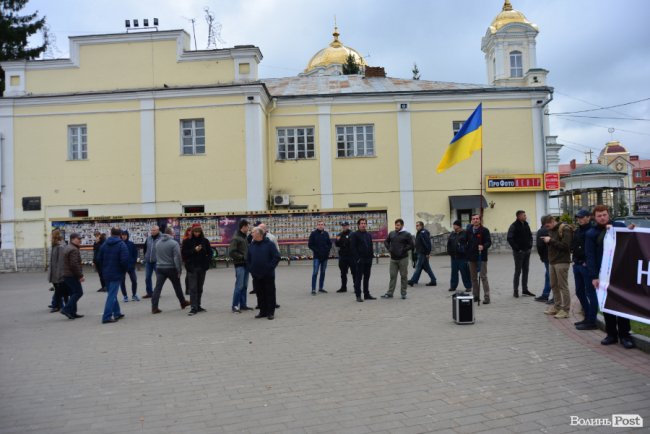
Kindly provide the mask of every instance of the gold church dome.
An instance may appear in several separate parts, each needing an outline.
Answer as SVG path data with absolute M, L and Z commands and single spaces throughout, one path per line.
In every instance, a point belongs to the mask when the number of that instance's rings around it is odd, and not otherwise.
M 333 35 L 334 39 L 329 45 L 329 46 L 317 52 L 310 60 L 304 72 L 308 72 L 319 67 L 327 67 L 331 65 L 341 65 L 345 64 L 348 56 L 352 54 L 358 64 L 364 67 L 368 65 L 358 51 L 342 44 L 338 39 L 339 35 L 337 26 L 335 27 Z
M 538 31 L 538 27 L 527 19 L 523 13 L 514 9 L 513 8 L 509 0 L 505 0 L 504 5 L 501 12 L 496 16 L 490 26 L 491 33 L 494 33 L 506 25 L 512 23 L 521 23 L 529 25 Z

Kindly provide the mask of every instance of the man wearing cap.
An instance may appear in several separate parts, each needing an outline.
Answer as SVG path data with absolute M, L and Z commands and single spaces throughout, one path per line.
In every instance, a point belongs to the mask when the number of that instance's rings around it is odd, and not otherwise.
M 584 320 L 580 321 L 575 324 L 576 329 L 581 330 L 593 330 L 597 329 L 596 320 L 598 305 L 596 291 L 592 284 L 592 280 L 587 267 L 585 249 L 586 235 L 592 226 L 590 212 L 584 209 L 580 209 L 575 216 L 578 224 L 578 228 L 574 233 L 572 240 L 572 256 L 576 295 L 580 302 L 584 313 Z
M 421 220 L 416 223 L 415 249 L 416 257 L 417 256 L 415 270 L 412 276 L 408 281 L 408 285 L 412 286 L 417 283 L 423 270 L 428 274 L 430 281 L 426 286 L 436 286 L 437 284 L 436 276 L 433 272 L 429 263 L 429 257 L 432 250 L 431 238 L 429 231 L 424 228 L 424 224 Z
M 342 230 L 336 237 L 335 244 L 339 249 L 339 267 L 341 274 L 341 287 L 336 293 L 342 293 L 347 292 L 347 275 L 349 270 L 353 277 L 355 272 L 354 265 L 350 248 L 350 237 L 351 233 L 350 229 L 350 225 L 348 221 L 341 222 Z
M 512 249 L 514 259 L 515 267 L 513 283 L 513 295 L 515 298 L 519 297 L 519 280 L 521 275 L 522 296 L 536 296 L 528 290 L 528 285 L 529 263 L 532 246 L 532 233 L 526 220 L 527 216 L 525 210 L 518 210 L 516 213 L 516 220 L 510 225 L 507 236 L 507 240 Z
M 82 315 L 77 314 L 77 302 L 83 295 L 83 291 L 81 283 L 85 280 L 83 273 L 80 251 L 81 239 L 80 235 L 76 233 L 72 233 L 69 239 L 69 243 L 65 248 L 63 252 L 63 276 L 64 282 L 69 292 L 69 300 L 59 312 L 69 319 L 74 319 L 84 317 Z

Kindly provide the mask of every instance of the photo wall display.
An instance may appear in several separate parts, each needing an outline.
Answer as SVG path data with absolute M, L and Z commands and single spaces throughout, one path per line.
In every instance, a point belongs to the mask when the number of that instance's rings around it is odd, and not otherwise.
M 245 219 L 250 222 L 251 228 L 258 222 L 266 224 L 268 230 L 277 237 L 279 244 L 306 244 L 310 234 L 316 227 L 318 221 L 324 221 L 326 230 L 333 239 L 342 229 L 341 225 L 342 221 L 348 221 L 352 230 L 356 229 L 358 219 L 362 217 L 368 220 L 368 230 L 374 241 L 382 241 L 388 236 L 387 209 L 365 209 L 363 210 L 345 210 L 310 212 L 264 213 L 237 213 L 221 215 L 209 215 L 198 214 L 190 216 L 148 217 L 103 217 L 94 219 L 90 217 L 65 220 L 52 220 L 52 229 L 58 229 L 62 231 L 66 240 L 69 241 L 69 234 L 76 232 L 82 236 L 82 246 L 92 246 L 94 242 L 94 232 L 98 231 L 109 235 L 111 227 L 115 226 L 129 231 L 131 240 L 137 245 L 144 244 L 152 226 L 157 224 L 163 232 L 168 225 L 174 229 L 174 238 L 180 242 L 187 229 L 196 224 L 200 224 L 206 237 L 214 247 L 227 247 L 238 228 L 240 220 Z

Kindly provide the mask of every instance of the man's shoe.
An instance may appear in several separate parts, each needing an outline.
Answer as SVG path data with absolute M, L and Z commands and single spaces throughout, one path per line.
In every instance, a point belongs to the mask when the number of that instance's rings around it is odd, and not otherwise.
M 386 299 L 394 298 L 392 294 L 385 293 L 387 294 L 381 295 L 381 298 Z
M 98 292 L 107 292 L 107 289 L 105 288 L 101 288 L 96 291 Z
M 131 299 L 132 301 L 136 301 L 139 302 L 140 300 L 140 299 L 137 295 L 133 295 Z
M 549 299 L 546 303 L 546 304 L 551 305 L 555 304 L 554 303 L 554 299 Z
M 335 292 L 340 293 L 346 293 L 347 291 L 347 289 L 345 288 L 341 288 Z
M 152 308 L 152 314 L 158 314 L 162 312 L 159 308 Z
M 414 282 L 410 281 L 407 282 L 408 286 L 412 287 L 414 286 Z
M 76 319 L 85 317 L 83 316 L 85 315 L 76 314 L 77 313 L 73 314 L 73 318 Z
M 232 307 L 231 310 L 232 313 L 241 313 L 241 310 L 237 307 Z
M 192 316 L 197 314 L 198 312 L 197 310 L 193 309 L 192 309 L 188 312 L 188 316 Z
M 620 338 L 620 342 L 625 349 L 632 349 L 636 347 L 636 346 L 634 342 L 631 337 L 626 337 L 624 338 Z
M 246 306 L 242 307 L 240 307 L 240 311 L 250 311 L 254 310 L 253 308 Z M 201 311 L 201 308 L 199 308 L 199 311 Z
M 125 318 L 125 314 L 120 314 L 117 316 L 113 318 L 117 321 L 122 319 Z
M 527 291 L 522 291 L 522 295 L 524 296 L 535 297 L 535 294 L 531 292 L 526 290 Z
M 544 310 L 544 314 L 549 315 L 555 315 L 559 312 L 553 307 L 549 307 L 545 312 Z
M 181 301 L 181 309 L 185 309 L 186 307 L 190 306 L 190 302 L 186 300 L 185 299 L 182 303 Z
M 482 303 L 485 305 L 488 304 L 490 304 L 490 299 L 484 299 Z
M 63 310 L 61 310 L 60 313 L 65 316 L 69 319 L 74 319 L 74 316 L 73 315 L 68 313 Z
M 402 301 L 403 300 L 407 299 L 407 295 L 406 294 L 402 294 L 401 297 Z
M 548 297 L 543 296 L 539 296 L 535 298 L 534 301 L 541 302 L 546 302 L 548 301 Z
M 430 282 L 425 285 L 428 286 L 432 286 L 430 287 L 437 286 L 437 282 L 433 281 L 435 282 Z
M 602 340 L 601 341 L 601 345 L 609 345 L 614 344 L 618 342 L 618 338 L 614 337 L 608 335 Z
M 279 306 L 281 305 L 277 304 L 275 305 L 275 309 L 279 309 L 281 307 Z
M 274 315 L 268 315 L 267 318 L 269 320 L 274 320 Z
M 329 292 L 323 289 L 319 289 L 318 292 L 321 293 L 327 293 Z
M 361 296 L 357 296 L 356 299 L 357 302 L 364 302 L 363 298 Z
M 586 322 L 585 320 L 581 320 L 583 321 L 574 322 L 574 326 L 579 326 L 577 325 L 585 324 Z
M 126 303 L 129 301 L 129 300 L 128 296 L 124 296 L 123 298 L 123 302 Z
M 254 317 L 258 319 L 262 318 L 266 318 L 267 316 L 268 315 L 264 315 L 260 313 L 258 314 Z
M 450 292 L 454 292 L 457 290 L 453 288 L 449 288 L 448 291 Z
M 375 297 L 370 294 L 366 294 L 368 295 L 364 295 L 364 299 L 367 300 L 376 300 L 376 297 Z
M 312 290 L 311 293 L 312 296 L 316 296 L 317 294 L 318 293 L 314 290 Z
M 518 290 L 514 290 L 513 293 L 513 297 L 517 298 L 519 297 L 519 293 Z
M 561 310 L 554 315 L 554 318 L 561 319 L 569 318 L 569 316 L 568 312 L 564 311 L 565 310 Z
M 475 302 L 479 302 L 480 298 L 478 296 L 474 296 L 473 301 Z
M 198 307 L 198 311 L 199 313 L 203 312 L 207 312 L 208 311 L 200 306 Z M 247 308 L 247 310 L 252 310 L 251 308 Z
M 145 295 L 141 298 L 143 299 L 147 299 L 152 298 L 152 295 L 148 294 Z
M 116 323 L 118 321 L 115 319 L 111 318 L 107 320 L 102 320 L 102 324 Z
M 256 291 L 254 290 L 252 290 L 248 293 L 251 294 L 256 294 Z
M 51 313 L 59 312 L 60 310 L 60 308 L 53 308 L 50 310 L 50 314 Z
M 577 325 L 574 327 L 578 330 L 594 330 L 598 329 L 597 325 L 593 323 L 582 323 Z

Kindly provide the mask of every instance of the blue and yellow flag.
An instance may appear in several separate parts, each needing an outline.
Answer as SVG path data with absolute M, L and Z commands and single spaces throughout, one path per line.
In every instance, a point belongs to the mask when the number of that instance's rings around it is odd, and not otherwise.
M 437 168 L 437 172 L 440 173 L 458 163 L 470 157 L 474 151 L 482 149 L 482 103 L 480 103 L 451 141 Z

